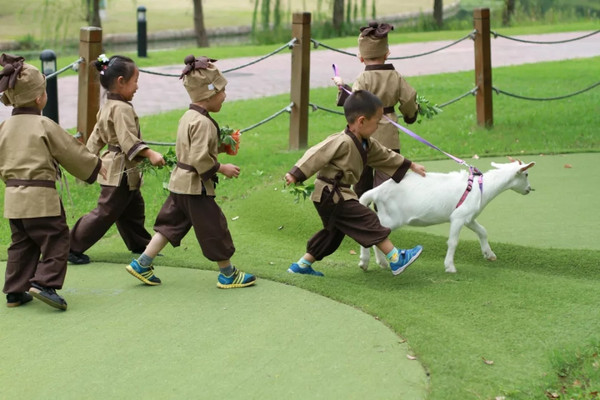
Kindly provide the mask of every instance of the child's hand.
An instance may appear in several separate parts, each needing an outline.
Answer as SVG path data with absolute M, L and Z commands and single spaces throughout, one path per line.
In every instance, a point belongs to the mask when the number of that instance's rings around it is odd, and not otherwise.
M 286 184 L 289 185 L 296 182 L 297 181 L 295 177 L 289 173 L 286 173 L 285 178 Z
M 240 168 L 237 166 L 233 164 L 221 164 L 219 168 L 219 172 L 229 178 L 236 178 L 238 177 L 240 172 Z
M 99 174 L 105 179 L 107 179 L 107 169 L 103 166 L 102 165 L 99 171 Z
M 337 86 L 343 86 L 344 84 L 342 77 L 336 76 L 332 78 L 332 79 Z
M 413 162 L 410 167 L 411 170 L 416 173 L 424 177 L 425 177 L 426 173 L 425 167 L 423 165 Z
M 149 150 L 147 159 L 148 158 L 150 162 L 153 166 L 163 166 L 165 165 L 165 161 L 161 153 L 155 152 L 157 151 Z

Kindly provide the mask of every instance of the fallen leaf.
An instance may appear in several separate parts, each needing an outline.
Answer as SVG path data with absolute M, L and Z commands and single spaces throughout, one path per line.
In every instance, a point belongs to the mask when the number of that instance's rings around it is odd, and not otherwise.
M 238 217 L 240 216 L 234 216 L 236 217 L 232 217 L 232 221 L 234 221 L 240 218 Z
M 479 156 L 476 154 L 474 154 L 472 158 L 475 159 L 479 159 Z
M 504 400 L 506 399 L 505 396 L 497 396 L 496 395 L 495 400 Z
M 284 228 L 283 224 L 282 226 L 280 226 L 279 225 L 278 230 L 282 230 Z
M 554 392 L 550 392 L 546 391 L 546 397 L 548 397 L 550 399 L 557 399 L 561 396 L 559 394 Z
M 352 250 L 351 251 L 350 249 L 349 254 L 354 255 L 358 254 L 355 252 L 357 251 Z
M 565 163 L 564 168 L 572 168 L 572 165 L 570 164 L 566 164 Z
M 271 261 L 272 262 L 269 262 L 270 265 L 274 265 L 275 263 Z
M 407 358 L 410 360 L 415 360 L 418 358 L 409 354 L 407 354 Z
M 488 365 L 493 365 L 494 363 L 494 361 L 485 359 L 486 358 L 482 357 L 483 362 Z

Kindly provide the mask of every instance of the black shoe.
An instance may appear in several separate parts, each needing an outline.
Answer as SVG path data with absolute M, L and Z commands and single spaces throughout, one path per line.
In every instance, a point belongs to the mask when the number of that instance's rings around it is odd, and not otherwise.
M 49 305 L 56 308 L 63 310 L 67 310 L 67 303 L 61 296 L 57 294 L 55 289 L 46 287 L 43 287 L 36 284 L 32 284 L 32 286 L 29 290 L 30 294 Z
M 75 252 L 70 251 L 68 257 L 68 261 L 73 264 L 81 265 L 84 264 L 89 264 L 90 262 L 90 258 L 86 254 Z
M 25 292 L 19 292 L 17 293 L 9 293 L 6 295 L 7 301 L 7 307 L 16 307 L 24 304 L 30 302 L 33 298 L 29 293 Z

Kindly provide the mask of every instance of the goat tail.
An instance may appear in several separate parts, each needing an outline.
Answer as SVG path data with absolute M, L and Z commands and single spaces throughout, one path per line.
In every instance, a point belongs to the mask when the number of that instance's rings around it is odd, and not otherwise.
M 369 190 L 360 196 L 359 202 L 363 205 L 367 207 L 369 207 L 371 203 L 375 201 L 374 191 L 373 190 Z

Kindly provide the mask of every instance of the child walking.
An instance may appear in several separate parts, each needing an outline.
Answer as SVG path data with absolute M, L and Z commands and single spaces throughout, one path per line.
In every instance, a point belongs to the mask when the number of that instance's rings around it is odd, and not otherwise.
M 101 157 L 108 172 L 106 179 L 98 179 L 101 190 L 96 208 L 79 219 L 73 227 L 70 234 L 71 243 L 69 257 L 69 261 L 74 264 L 86 264 L 91 261 L 84 252 L 101 239 L 111 226 L 116 223 L 119 232 L 128 249 L 134 253 L 141 253 L 152 238 L 144 226 L 145 218 L 145 205 L 140 189 L 142 181 L 142 173 L 136 166 L 146 157 L 152 165 L 159 166 L 166 164 L 160 153 L 150 149 L 142 140 L 138 118 L 130 102 L 138 88 L 139 71 L 131 58 L 115 55 L 109 59 L 102 55 L 94 63 L 100 74 L 100 83 L 108 91 L 106 102 L 98 113 L 95 127 L 87 142 L 87 147 L 93 154 L 99 154 L 102 149 Z
M 316 173 L 315 186 L 311 198 L 323 223 L 323 228 L 308 240 L 306 253 L 299 261 L 290 265 L 287 272 L 320 276 L 324 276 L 321 272 L 314 270 L 312 264 L 333 253 L 339 246 L 346 234 L 364 247 L 377 246 L 387 257 L 393 274 L 397 275 L 401 273 L 418 258 L 422 251 L 422 246 L 418 245 L 412 249 L 402 250 L 396 248 L 388 237 L 391 231 L 381 225 L 375 211 L 359 203 L 355 192 L 350 187 L 357 182 L 360 175 L 366 165 L 379 169 L 390 176 L 394 181 L 399 182 L 409 169 L 425 177 L 425 167 L 413 162 L 385 147 L 371 137 L 376 131 L 383 114 L 383 108 L 381 100 L 370 92 L 363 90 L 357 90 L 344 102 L 344 112 L 348 124 L 343 132 L 334 134 L 307 150 L 305 154 L 285 176 L 286 184 L 302 182 Z
M 3 291 L 6 295 L 8 307 L 16 307 L 31 301 L 33 296 L 55 308 L 67 310 L 67 302 L 55 291 L 62 288 L 66 274 L 69 249 L 69 232 L 63 206 L 55 185 L 60 176 L 59 164 L 77 178 L 93 183 L 99 173 L 106 177 L 106 171 L 102 166 L 102 161 L 52 120 L 40 114 L 47 102 L 45 77 L 34 67 L 24 62 L 24 58 L 4 54 L 0 55 L 0 90 L 2 103 L 13 107 L 12 116 L 0 123 L 0 177 L 6 185 L 4 200 L 4 217 L 9 220 L 11 232 L 11 243 L 9 247 Z
M 403 117 L 405 123 L 412 124 L 417 120 L 418 112 L 417 93 L 395 69 L 393 65 L 385 63 L 390 53 L 388 43 L 388 34 L 394 27 L 385 23 L 379 24 L 373 21 L 369 26 L 360 28 L 360 34 L 358 38 L 359 54 L 360 61 L 365 64 L 365 69 L 357 78 L 353 85 L 352 90 L 365 90 L 369 91 L 378 97 L 384 105 L 383 111 L 385 115 L 396 123 L 398 118 L 395 112 L 395 106 L 399 103 L 399 110 Z M 388 120 L 383 118 L 379 123 L 373 138 L 394 151 L 400 154 L 400 142 L 397 128 Z M 353 186 L 358 197 L 368 190 L 381 184 L 390 177 L 380 171 L 375 171 L 367 165 L 358 182 Z M 343 105 L 348 96 L 349 86 L 344 84 L 340 77 L 333 77 L 334 81 L 340 89 L 338 95 L 338 105 Z
M 177 133 L 176 146 L 177 165 L 172 172 L 168 188 L 170 193 L 158 215 L 154 226 L 155 234 L 143 253 L 137 260 L 133 260 L 126 268 L 129 273 L 148 285 L 157 285 L 161 283 L 160 279 L 154 275 L 152 262 L 160 250 L 170 243 L 175 247 L 179 246 L 181 241 L 192 227 L 205 257 L 217 263 L 220 271 L 217 284 L 218 288 L 240 288 L 255 284 L 256 276 L 239 271 L 232 265 L 230 260 L 235 250 L 225 217 L 215 200 L 215 186 L 218 181 L 217 171 L 229 178 L 238 178 L 241 168 L 232 164 L 220 164 L 217 159 L 218 153 L 226 151 L 224 146 L 219 146 L 219 126 L 210 114 L 219 112 L 226 97 L 225 90 L 227 80 L 214 65 L 215 60 L 204 57 L 196 59 L 192 54 L 185 58 L 185 68 L 180 76 L 192 102 L 180 120 Z

